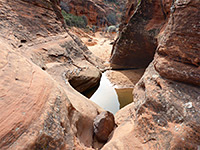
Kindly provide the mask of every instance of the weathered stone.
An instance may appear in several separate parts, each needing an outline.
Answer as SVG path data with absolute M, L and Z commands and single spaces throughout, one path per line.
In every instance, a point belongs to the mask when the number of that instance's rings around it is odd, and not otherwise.
M 168 1 L 152 0 L 154 1 L 142 0 L 141 1 L 137 1 L 137 5 L 136 6 L 134 2 L 131 9 L 135 10 L 134 14 L 132 15 L 128 24 L 123 28 L 118 37 L 113 47 L 111 59 L 110 60 L 112 68 L 116 69 L 125 68 L 138 68 L 147 67 L 150 62 L 152 61 L 157 45 L 157 36 L 161 30 L 165 22 L 167 21 L 169 12 L 170 3 Z M 135 3 L 136 0 L 134 0 Z
M 198 149 L 200 141 L 200 109 L 199 62 L 200 55 L 198 27 L 199 25 L 198 19 L 200 2 L 197 0 L 178 0 L 171 3 L 170 13 L 170 17 L 159 34 L 158 47 L 153 62 L 149 65 L 140 81 L 136 85 L 133 92 L 134 97 L 134 102 L 118 112 L 115 116 L 116 123 L 118 126 L 115 130 L 112 137 L 106 145 L 102 148 L 103 150 L 114 149 L 168 149 L 172 150 L 181 149 Z
M 139 2 L 139 0 L 127 0 L 126 5 L 123 12 L 122 13 L 122 17 L 120 26 L 119 31 L 120 29 L 120 33 L 125 26 L 126 25 L 127 25 L 130 20 L 131 16 L 134 14 L 135 10 L 136 9 Z
M 134 97 L 134 102 L 121 110 L 115 115 L 115 119 L 118 126 L 115 130 L 112 137 L 106 145 L 102 149 L 137 149 L 197 149 L 200 141 L 200 124 L 199 120 L 200 116 L 200 96 L 200 88 L 194 86 L 165 79 L 160 76 L 155 70 L 152 63 L 147 69 L 143 77 L 137 84 L 135 88 L 133 93 Z
M 68 149 L 91 149 L 93 142 L 93 119 L 103 110 L 98 106 L 83 96 L 71 87 L 66 77 L 66 72 L 76 68 L 87 66 L 90 69 L 100 75 L 100 70 L 95 67 L 101 68 L 101 62 L 91 54 L 83 43 L 64 28 L 61 16 L 59 17 L 60 11 L 57 0 L 49 0 L 29 1 L 25 0 L 13 1 L 2 0 L 0 3 L 0 11 L 1 15 L 0 20 L 0 51 L 1 55 L 0 64 L 0 106 L 1 110 L 0 121 L 0 149 Z
M 88 23 L 91 25 L 105 26 L 105 24 L 108 24 L 107 17 L 106 19 L 106 14 L 107 14 L 110 8 L 103 3 L 103 2 L 91 0 L 80 1 L 74 0 L 61 0 L 68 5 L 70 13 L 79 16 L 83 16 L 83 15 L 87 17 L 88 19 Z
M 67 12 L 77 16 L 86 16 L 88 20 L 88 24 L 91 25 L 95 25 L 99 27 L 104 27 L 107 25 L 111 25 L 111 24 L 107 18 L 108 15 L 111 14 L 111 13 L 120 15 L 123 8 L 124 8 L 126 1 L 127 0 L 117 0 L 114 2 L 106 2 L 103 0 L 86 0 L 82 1 L 76 0 L 61 0 L 62 2 L 63 7 L 67 8 L 67 10 L 65 9 Z M 118 23 L 119 20 L 119 19 L 120 18 L 116 17 Z
M 157 54 L 154 61 L 154 65 L 156 69 L 160 74 L 162 76 L 166 78 L 170 79 L 200 86 L 200 44 L 199 46 L 200 41 L 199 28 L 200 24 L 199 22 L 200 10 L 199 1 L 192 1 L 186 0 L 188 1 L 176 1 L 174 4 L 175 9 L 174 13 L 172 13 L 167 25 L 163 33 L 162 32 L 163 36 L 159 40 L 159 44 L 157 50 Z
M 113 114 L 107 111 L 101 113 L 97 116 L 96 117 L 94 120 L 93 127 L 94 125 L 94 134 L 98 141 L 101 142 L 106 142 L 108 139 L 110 134 L 113 130 L 115 125 L 114 117 Z
M 90 88 L 90 84 L 92 86 L 99 84 L 96 81 L 100 80 L 101 72 L 99 69 L 103 69 L 102 61 L 92 55 L 92 54 L 79 38 L 78 38 L 63 27 L 63 18 L 57 16 L 59 9 L 55 9 L 59 6 L 57 1 L 50 2 L 48 1 L 37 2 L 33 1 L 12 1 L 6 2 L 2 1 L 0 5 L 2 9 L 0 10 L 3 15 L 2 20 L 0 23 L 0 33 L 17 51 L 31 60 L 36 64 L 45 70 L 53 76 L 57 76 L 53 79 L 58 80 L 58 76 L 63 79 L 58 81 L 62 84 L 65 84 L 65 73 L 70 70 L 82 68 L 86 66 L 91 70 L 85 74 L 85 78 L 81 78 L 82 82 L 87 82 L 88 84 L 81 87 L 85 90 Z M 62 72 L 55 68 L 62 68 Z M 85 72 L 84 68 L 81 72 Z M 93 72 L 95 72 L 95 77 Z

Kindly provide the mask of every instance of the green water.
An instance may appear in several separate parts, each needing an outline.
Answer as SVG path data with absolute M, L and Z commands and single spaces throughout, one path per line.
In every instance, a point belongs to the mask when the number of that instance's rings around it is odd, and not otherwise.
M 100 84 L 97 90 L 93 89 L 83 94 L 85 95 L 101 107 L 113 113 L 114 114 L 120 109 L 133 101 L 132 90 L 133 90 L 132 88 L 128 88 L 118 89 L 114 88 L 111 83 L 106 76 L 106 73 L 103 73 L 102 76 L 100 83 Z M 91 93 L 95 92 L 94 93 L 94 94 Z
M 118 100 L 120 104 L 120 109 L 132 102 L 133 102 L 133 95 L 132 94 L 133 88 L 123 88 L 121 89 L 115 89 L 118 97 Z

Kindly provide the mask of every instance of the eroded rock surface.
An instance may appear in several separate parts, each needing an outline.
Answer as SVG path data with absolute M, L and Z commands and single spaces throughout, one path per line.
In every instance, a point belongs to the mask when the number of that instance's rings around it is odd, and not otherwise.
M 200 102 L 199 69 L 199 60 L 200 56 L 199 37 L 198 31 L 199 27 L 198 17 L 200 12 L 199 6 L 199 1 L 187 0 L 181 0 L 171 3 L 171 8 L 170 17 L 167 23 L 159 33 L 158 47 L 153 62 L 149 65 L 140 81 L 136 85 L 133 92 L 134 102 L 121 110 L 115 115 L 115 121 L 118 126 L 115 130 L 111 139 L 102 149 L 141 149 L 168 149 L 172 150 L 181 149 L 198 149 L 200 141 Z
M 199 110 L 200 106 L 200 91 L 199 87 L 194 86 L 165 79 L 160 76 L 155 70 L 152 64 L 151 64 L 146 71 L 143 77 L 138 83 L 135 88 L 133 93 L 134 95 L 134 102 L 118 112 L 115 116 L 116 123 L 118 126 L 115 130 L 111 139 L 103 148 L 104 149 L 149 149 L 197 149 L 199 145 L 200 139 L 200 124 L 199 120 L 200 116 Z
M 104 26 L 106 25 L 104 24 L 108 24 L 108 22 L 106 16 L 107 13 L 114 11 L 115 10 L 113 10 L 102 2 L 98 0 L 97 1 L 93 0 L 78 1 L 76 0 L 62 0 L 65 5 L 67 5 L 69 9 L 69 12 L 75 15 L 80 16 L 84 15 L 85 16 L 88 18 L 88 23 L 93 25 Z
M 162 76 L 172 80 L 179 81 L 200 86 L 200 47 L 199 42 L 200 44 L 200 38 L 199 29 L 200 25 L 199 21 L 200 11 L 199 12 L 200 7 L 198 1 L 177 1 L 174 3 L 175 7 L 175 12 L 171 14 L 171 16 L 166 28 L 162 34 L 165 35 L 159 40 L 159 44 L 157 50 L 157 54 L 154 63 L 156 69 L 160 74 Z
M 76 37 L 67 30 L 64 26 L 59 6 L 59 1 L 54 0 L 30 1 L 24 0 L 14 1 L 2 0 L 0 3 L 0 12 L 1 16 L 0 27 L 0 51 L 1 55 L 0 64 L 0 106 L 1 110 L 0 121 L 0 149 L 64 149 L 68 150 L 73 149 L 92 149 L 93 139 L 93 121 L 96 116 L 103 111 L 102 109 L 73 89 L 70 85 L 66 74 L 78 68 L 82 68 L 82 72 L 87 72 L 87 68 L 97 73 L 97 81 L 101 73 L 99 69 L 103 68 L 100 60 L 92 56 L 85 45 Z M 90 72 L 88 72 L 87 82 L 90 82 Z
M 101 112 L 94 120 L 93 127 L 94 125 L 94 134 L 98 141 L 101 142 L 106 142 L 108 140 L 109 136 L 113 130 L 115 126 L 115 122 L 113 114 L 107 111 L 103 112 Z
M 65 76 L 67 70 L 68 71 L 72 72 L 76 69 L 83 68 L 90 68 L 91 72 L 86 71 L 86 69 L 82 69 L 82 72 L 87 72 L 88 76 L 87 78 L 82 78 L 85 82 L 89 82 L 87 86 L 81 87 L 85 89 L 83 90 L 89 89 L 90 85 L 94 85 L 96 81 L 100 80 L 101 73 L 99 69 L 104 69 L 101 61 L 93 56 L 92 54 L 82 42 L 82 41 L 72 34 L 67 29 L 63 28 L 63 21 L 62 17 L 57 17 L 61 15 L 58 8 L 59 8 L 57 3 L 53 1 L 36 1 L 25 1 L 22 0 L 18 1 L 2 1 L 0 5 L 2 9 L 0 10 L 3 15 L 2 20 L 0 23 L 0 33 L 15 49 L 17 51 L 23 55 L 30 59 L 36 64 L 45 70 L 53 76 L 57 76 L 61 77 Z M 92 71 L 97 73 L 96 77 L 92 76 Z M 66 82 L 62 79 L 63 84 Z M 56 81 L 59 79 L 55 77 Z
M 134 0 L 131 4 L 133 8 L 127 11 L 135 11 L 131 17 L 129 22 L 122 30 L 118 38 L 115 42 L 112 52 L 112 55 L 110 60 L 112 68 L 116 69 L 129 68 L 140 68 L 147 67 L 152 60 L 157 46 L 157 36 L 161 30 L 168 18 L 170 4 L 169 1 L 159 1 L 161 0 L 148 1 L 144 0 L 138 1 Z M 126 17 L 129 21 L 129 16 L 128 16 Z M 135 3 L 137 2 L 137 6 Z

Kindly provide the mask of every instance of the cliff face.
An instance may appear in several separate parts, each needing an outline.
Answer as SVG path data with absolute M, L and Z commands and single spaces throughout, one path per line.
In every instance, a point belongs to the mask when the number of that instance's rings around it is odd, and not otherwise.
M 186 2 L 180 1 L 175 2 L 175 12 L 171 14 L 171 16 L 165 29 L 161 34 L 161 38 L 159 39 L 159 43 L 157 48 L 157 52 L 154 60 L 154 64 L 156 71 L 158 71 L 160 75 L 166 78 L 195 85 L 200 86 L 200 50 L 199 41 L 200 43 L 199 26 L 200 24 L 198 20 L 199 16 L 200 16 L 199 5 L 198 1 L 184 1 Z
M 0 51 L 1 55 L 0 64 L 0 112 L 1 110 L 0 119 L 0 149 L 83 149 L 93 146 L 93 120 L 103 110 L 93 103 L 82 96 L 71 87 L 68 81 L 73 81 L 75 77 L 79 77 L 79 84 L 75 84 L 82 90 L 95 85 L 100 78 L 101 74 L 99 69 L 102 68 L 101 62 L 90 53 L 80 40 L 63 27 L 63 23 L 58 1 L 50 0 L 33 1 L 21 0 L 17 1 L 5 0 L 0 1 Z M 83 85 L 80 81 L 87 82 L 87 86 Z
M 161 30 L 168 18 L 170 4 L 169 1 L 163 1 L 155 0 L 153 1 L 134 1 L 130 3 L 132 8 L 127 10 L 127 16 L 125 18 L 127 21 L 130 20 L 128 24 L 122 29 L 119 36 L 114 45 L 112 52 L 112 56 L 110 60 L 111 65 L 114 69 L 125 68 L 139 68 L 146 67 L 150 63 L 153 58 L 156 49 L 157 43 L 157 35 Z
M 98 1 L 88 0 L 83 1 L 79 0 L 63 0 L 64 4 L 65 2 L 68 7 L 69 7 L 69 11 L 70 13 L 78 16 L 82 16 L 83 15 L 87 17 L 88 19 L 88 23 L 91 24 L 100 26 L 104 26 L 108 23 L 106 18 L 106 14 L 112 11 L 112 10 L 102 2 Z
M 135 10 L 136 9 L 138 4 L 139 4 L 139 0 L 127 0 L 126 3 L 122 16 L 121 23 L 121 25 L 120 32 L 124 26 L 128 23 L 132 15 L 134 14 Z
M 156 52 L 153 60 L 146 70 L 143 76 L 134 88 L 133 94 L 134 102 L 118 112 L 115 116 L 115 119 L 118 125 L 110 141 L 105 145 L 103 149 L 113 148 L 120 149 L 198 149 L 200 141 L 200 83 L 200 67 L 199 60 L 200 56 L 199 37 L 199 17 L 200 15 L 199 0 L 180 0 L 170 3 L 171 9 L 171 13 L 168 7 L 165 12 L 169 12 L 166 22 L 162 24 L 158 24 L 158 21 L 151 21 L 146 25 L 146 29 L 157 27 L 158 44 L 155 43 Z M 127 41 L 127 45 L 122 44 L 120 50 L 119 47 L 113 55 L 116 59 L 118 55 L 119 57 L 118 63 L 121 61 L 121 67 L 127 67 L 125 59 L 121 59 L 125 54 L 127 61 L 131 61 L 131 57 L 126 56 L 127 52 L 127 48 L 135 50 L 129 55 L 133 56 L 131 64 L 136 68 L 141 61 L 143 64 L 143 58 L 141 58 L 133 45 L 138 43 L 130 44 L 129 39 L 141 43 L 141 41 L 138 41 L 138 36 L 143 37 L 147 30 L 140 30 L 145 26 L 138 26 L 130 23 L 122 32 L 116 45 L 118 48 L 120 40 Z M 136 29 L 137 27 L 139 35 L 131 37 L 122 35 L 130 35 L 129 32 L 138 32 L 130 29 Z M 147 8 L 152 11 L 155 6 L 159 6 L 160 1 L 150 1 L 155 4 Z M 134 19 L 142 8 L 138 8 L 130 21 L 134 20 Z M 156 10 L 161 13 L 160 14 L 157 19 L 164 17 L 161 8 Z M 144 2 L 141 1 L 140 7 L 145 7 Z M 137 63 L 134 62 L 136 56 L 139 56 Z M 144 49 L 140 49 L 137 51 L 146 50 Z M 147 25 L 151 23 L 151 27 Z M 142 41 L 146 44 L 146 40 Z
M 0 66 L 0 149 L 71 149 L 93 149 L 90 147 L 102 147 L 93 138 L 93 121 L 103 110 L 77 92 L 70 86 L 69 81 L 81 91 L 95 85 L 100 78 L 101 74 L 99 69 L 103 68 L 100 61 L 91 54 L 82 42 L 65 28 L 57 0 L 41 0 L 37 1 L 20 0 L 16 1 L 2 0 L 0 4 L 0 51 L 1 55 Z M 160 1 L 156 0 L 148 1 L 141 0 L 137 7 L 128 24 L 121 33 L 113 52 L 112 62 L 116 68 L 127 68 L 144 67 L 153 59 L 140 80 L 134 88 L 134 102 L 118 112 L 115 116 L 117 126 L 109 140 L 101 149 L 140 149 L 198 149 L 200 141 L 200 71 L 199 28 L 200 4 L 199 0 L 177 0 L 174 4 L 170 1 Z M 96 136 L 108 129 L 102 127 L 100 133 L 96 132 Z M 134 47 L 133 52 L 126 51 Z M 108 123 L 103 121 L 99 126 Z M 152 56 L 157 48 L 154 58 Z
M 123 1 L 116 0 L 115 3 L 113 1 L 112 3 L 108 1 L 104 0 L 83 0 L 85 1 L 77 0 L 62 0 L 63 4 L 64 5 L 66 6 L 69 12 L 69 13 L 73 14 L 77 16 L 86 16 L 88 20 L 88 24 L 91 25 L 95 25 L 99 27 L 103 27 L 106 25 L 111 25 L 107 18 L 108 15 L 112 14 L 118 16 L 115 14 L 121 15 L 121 12 L 125 5 L 126 1 L 123 0 Z M 118 22 L 120 18 L 116 18 Z M 111 16 L 114 17 L 115 19 L 115 16 Z

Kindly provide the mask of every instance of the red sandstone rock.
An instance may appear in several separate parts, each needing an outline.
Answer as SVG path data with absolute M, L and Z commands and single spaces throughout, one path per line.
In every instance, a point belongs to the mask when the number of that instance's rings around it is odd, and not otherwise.
M 175 12 L 171 14 L 171 16 L 165 30 L 162 34 L 162 38 L 160 38 L 156 57 L 154 61 L 154 65 L 156 69 L 160 74 L 162 76 L 166 78 L 170 79 L 200 86 L 200 49 L 199 42 L 200 44 L 199 25 L 200 7 L 198 1 L 192 1 L 186 0 L 188 1 L 179 1 L 175 2 Z
M 111 139 L 102 149 L 153 149 L 168 149 L 172 150 L 181 149 L 198 149 L 200 141 L 200 109 L 199 62 L 198 58 L 200 58 L 199 47 L 198 23 L 199 9 L 199 1 L 188 0 L 184 1 L 180 0 L 181 1 L 175 1 L 174 6 L 175 9 L 171 11 L 170 17 L 164 29 L 160 32 L 156 54 L 153 61 L 146 70 L 145 73 L 135 87 L 133 93 L 134 102 L 118 112 L 115 116 L 116 123 L 118 126 L 115 130 Z
M 93 144 L 93 119 L 103 110 L 95 104 L 84 97 L 70 86 L 66 77 L 66 72 L 76 68 L 86 66 L 93 71 L 96 71 L 98 75 L 97 80 L 100 78 L 100 71 L 96 67 L 101 68 L 101 62 L 91 54 L 83 43 L 79 39 L 63 28 L 63 24 L 62 17 L 59 17 L 60 12 L 58 8 L 58 1 L 31 1 L 24 0 L 14 1 L 1 0 L 0 5 L 1 20 L 0 23 L 0 51 L 1 55 L 0 64 L 0 106 L 1 110 L 0 119 L 0 149 L 67 149 L 90 149 Z M 88 76 L 87 83 L 90 80 Z M 85 68 L 83 71 L 87 71 Z
M 0 38 L 1 55 L 0 66 L 0 82 L 1 86 L 0 91 L 0 106 L 1 110 L 0 121 L 1 119 L 0 126 L 1 130 L 0 135 L 0 149 L 37 149 L 46 148 L 51 149 L 69 147 L 65 149 L 72 149 L 80 146 L 83 148 L 92 146 L 93 140 L 93 120 L 96 116 L 98 112 L 102 112 L 100 108 L 79 94 L 69 86 L 62 87 L 45 72 L 35 65 L 29 60 L 22 56 L 18 53 L 13 51 L 11 47 Z M 76 140 L 79 143 L 75 143 Z
M 115 115 L 115 119 L 118 126 L 115 130 L 112 137 L 106 145 L 102 149 L 147 149 L 198 149 L 199 144 L 200 140 L 200 125 L 199 121 L 200 115 L 200 102 L 199 104 L 200 96 L 200 91 L 199 87 L 194 86 L 165 79 L 160 76 L 155 70 L 152 63 L 147 69 L 143 77 L 137 84 L 135 88 L 133 93 L 134 97 L 134 102 L 121 110 Z
M 98 84 L 96 81 L 100 80 L 101 73 L 99 69 L 103 68 L 102 62 L 100 60 L 93 56 L 91 52 L 89 52 L 88 48 L 83 44 L 81 40 L 76 37 L 64 28 L 62 17 L 57 17 L 62 14 L 57 15 L 59 10 L 55 9 L 58 7 L 56 2 L 42 1 L 43 2 L 37 1 L 23 1 L 10 1 L 6 2 L 2 1 L 1 6 L 1 13 L 5 15 L 0 23 L 0 33 L 10 44 L 14 46 L 14 48 L 25 56 L 30 59 L 36 64 L 48 72 L 53 75 L 57 72 L 56 76 L 62 78 L 67 71 L 72 71 L 75 69 L 79 69 L 79 67 L 86 67 L 93 71 L 91 72 L 86 71 L 86 69 L 82 69 L 81 73 L 87 72 L 87 76 L 81 78 L 82 82 L 87 82 L 88 84 L 84 86 L 78 85 L 83 91 L 89 88 Z M 55 68 L 62 68 L 62 72 Z M 62 79 L 61 83 L 65 83 L 65 79 Z M 96 72 L 95 77 L 93 72 Z M 76 65 L 81 64 L 78 66 Z
M 136 9 L 138 4 L 139 4 L 139 0 L 127 0 L 126 4 L 125 9 L 123 12 L 120 26 L 120 33 L 126 24 L 127 25 L 131 17 L 134 13 Z
M 115 125 L 114 117 L 113 114 L 107 111 L 101 113 L 97 116 L 96 117 L 94 120 L 93 127 L 94 125 L 94 134 L 98 141 L 101 142 L 105 142 L 107 141 L 110 134 L 113 130 Z
M 132 5 L 133 8 L 130 8 L 131 10 L 135 10 L 134 14 L 132 15 L 128 24 L 123 28 L 114 44 L 111 57 L 110 60 L 112 68 L 116 69 L 125 68 L 138 68 L 147 67 L 150 62 L 152 61 L 157 45 L 157 36 L 161 30 L 163 26 L 167 21 L 169 14 L 169 9 L 170 5 L 169 1 L 165 1 L 155 0 L 152 1 L 142 0 L 141 3 L 135 0 Z M 137 2 L 137 7 L 135 3 L 135 2 Z M 124 18 L 129 18 L 128 16 Z
M 107 2 L 104 0 L 86 0 L 82 1 L 74 0 L 62 0 L 63 6 L 64 4 L 67 8 L 69 13 L 73 14 L 77 16 L 86 16 L 88 19 L 88 24 L 91 25 L 95 25 L 99 27 L 103 27 L 106 25 L 111 25 L 111 23 L 107 20 L 107 16 L 111 13 L 117 14 L 116 15 L 117 17 L 121 15 L 123 7 L 125 6 L 125 0 L 117 0 L 114 2 L 113 3 Z M 117 21 L 119 21 L 120 18 L 117 18 Z
M 63 0 L 69 7 L 69 12 L 73 14 L 79 16 L 85 15 L 88 19 L 88 23 L 91 24 L 100 26 L 104 26 L 108 23 L 106 18 L 106 14 L 110 11 L 108 6 L 106 6 L 103 2 L 91 0 L 80 1 L 74 0 Z

